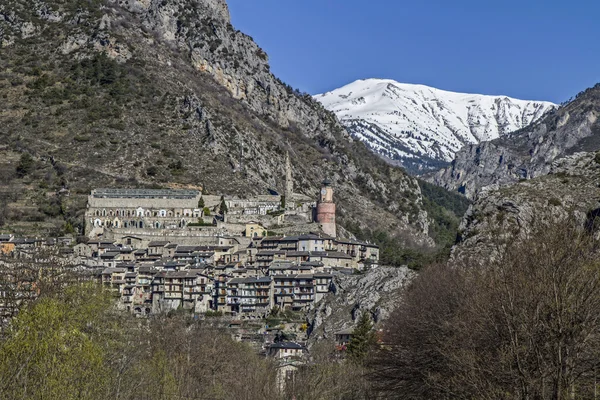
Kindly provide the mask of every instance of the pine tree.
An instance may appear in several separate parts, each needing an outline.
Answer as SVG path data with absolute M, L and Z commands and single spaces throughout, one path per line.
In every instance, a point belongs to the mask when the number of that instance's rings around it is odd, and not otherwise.
M 357 362 L 362 362 L 366 357 L 375 344 L 376 342 L 375 332 L 373 330 L 373 325 L 368 312 L 363 312 L 357 326 L 354 330 L 352 337 L 347 347 L 347 354 L 349 358 Z
M 223 215 L 228 212 L 227 206 L 223 196 L 221 198 L 220 211 L 219 209 L 220 213 L 221 214 Z
M 200 197 L 199 201 L 198 202 L 198 209 L 204 209 L 205 205 L 205 203 L 203 199 L 203 197 Z

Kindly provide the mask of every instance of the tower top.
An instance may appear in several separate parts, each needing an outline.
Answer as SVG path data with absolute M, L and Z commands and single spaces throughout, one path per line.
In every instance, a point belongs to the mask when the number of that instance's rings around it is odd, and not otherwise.
M 332 184 L 332 182 L 327 178 L 325 178 L 325 179 L 322 183 L 323 186 L 331 186 Z

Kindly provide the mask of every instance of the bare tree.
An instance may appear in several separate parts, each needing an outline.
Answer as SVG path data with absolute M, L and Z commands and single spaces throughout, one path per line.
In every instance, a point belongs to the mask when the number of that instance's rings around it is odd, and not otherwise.
M 388 322 L 383 346 L 373 364 L 373 380 L 381 389 L 404 398 L 560 399 L 569 398 L 593 398 L 596 393 L 596 375 L 600 351 L 600 266 L 597 241 L 583 229 L 570 221 L 562 220 L 552 225 L 537 223 L 525 240 L 502 244 L 503 251 L 496 257 L 483 263 L 460 260 L 453 265 L 430 268 L 415 281 L 406 295 L 405 302 Z

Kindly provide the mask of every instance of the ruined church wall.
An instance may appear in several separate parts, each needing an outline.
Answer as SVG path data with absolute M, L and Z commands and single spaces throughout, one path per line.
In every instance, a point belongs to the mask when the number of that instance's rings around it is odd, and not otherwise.
M 162 198 L 158 199 L 146 198 L 135 199 L 131 198 L 97 198 L 92 196 L 88 196 L 88 208 L 104 209 L 109 209 L 136 208 L 141 207 L 145 209 L 196 209 L 198 205 L 198 198 L 188 199 L 176 199 Z

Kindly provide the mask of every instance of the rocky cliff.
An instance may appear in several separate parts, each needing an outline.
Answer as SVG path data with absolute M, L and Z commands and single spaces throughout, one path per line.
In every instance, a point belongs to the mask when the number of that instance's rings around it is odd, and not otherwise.
M 226 2 L 219 0 L 7 0 L 0 3 L 0 134 L 2 139 L 0 207 L 1 221 L 8 229 L 25 234 L 80 230 L 86 193 L 97 186 L 142 187 L 202 187 L 207 193 L 246 195 L 284 189 L 285 152 L 290 152 L 296 191 L 313 197 L 323 179 L 328 177 L 335 186 L 340 224 L 385 231 L 411 247 L 430 248 L 435 244 L 428 234 L 435 223 L 429 215 L 417 181 L 371 154 L 362 144 L 353 141 L 334 116 L 308 95 L 301 95 L 271 74 L 266 53 L 249 37 L 231 26 Z
M 553 162 L 561 157 L 581 151 L 596 151 L 600 149 L 600 133 L 598 119 L 600 112 L 600 87 L 598 85 L 581 93 L 571 102 L 550 113 L 540 121 L 530 126 L 495 140 L 465 146 L 457 154 L 451 165 L 430 177 L 431 181 L 450 190 L 460 192 L 473 199 L 481 188 L 492 184 L 503 185 L 540 176 L 546 174 L 551 170 Z
M 309 325 L 309 337 L 310 343 L 323 339 L 335 340 L 335 333 L 341 330 L 353 327 L 363 313 L 369 313 L 376 324 L 386 319 L 401 300 L 402 289 L 408 284 L 415 273 L 405 267 L 391 268 L 381 267 L 370 270 L 363 274 L 355 275 L 339 275 L 334 277 L 333 287 L 334 291 L 328 295 L 311 309 L 307 317 Z
M 456 258 L 466 256 L 472 256 L 476 259 L 485 259 L 498 251 L 498 239 L 518 239 L 531 233 L 532 227 L 539 223 L 548 224 L 567 218 L 576 220 L 581 227 L 596 223 L 595 219 L 600 213 L 600 153 L 577 153 L 555 161 L 550 164 L 546 175 L 516 183 L 509 186 L 490 186 L 482 190 L 477 201 L 470 206 L 459 228 L 459 242 L 453 249 L 452 256 Z

